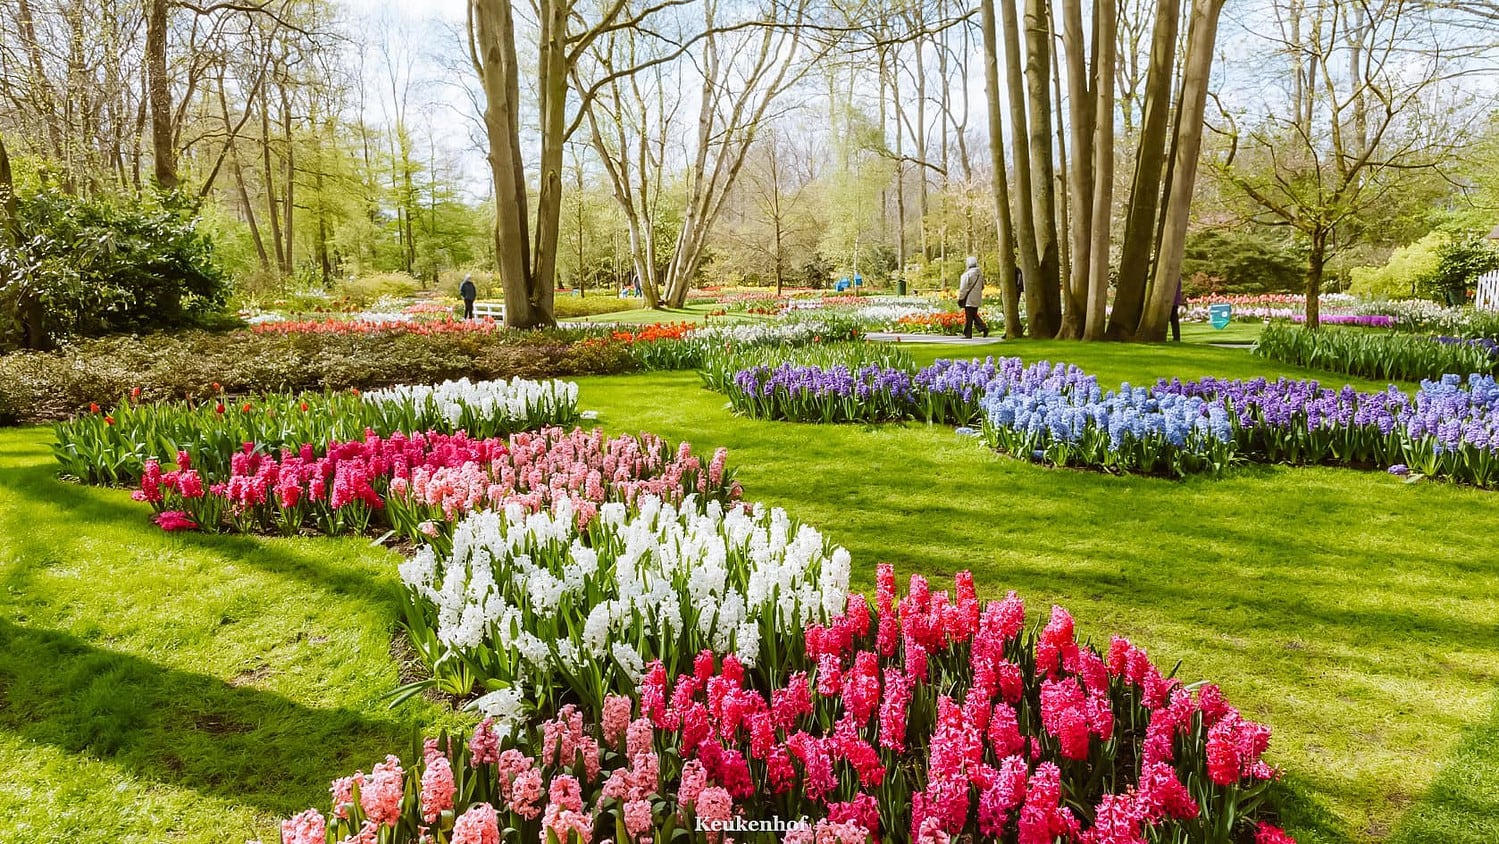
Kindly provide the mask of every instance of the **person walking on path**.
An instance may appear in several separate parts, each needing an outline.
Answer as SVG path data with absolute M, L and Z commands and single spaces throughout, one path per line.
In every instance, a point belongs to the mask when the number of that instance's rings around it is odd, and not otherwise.
M 984 283 L 983 275 L 979 267 L 977 257 L 969 256 L 967 260 L 967 268 L 961 277 L 958 293 L 958 304 L 963 308 L 965 315 L 963 337 L 971 339 L 975 325 L 981 330 L 984 337 L 989 337 L 989 328 L 979 314 L 979 308 L 982 302 Z
M 468 320 L 474 318 L 474 305 L 477 293 L 475 284 L 473 283 L 471 274 L 466 274 L 459 288 L 460 295 L 464 303 L 464 314 L 463 319 Z
M 1180 317 L 1180 313 L 1183 302 L 1183 297 L 1182 284 L 1180 276 L 1177 281 L 1172 310 L 1170 316 L 1170 325 L 1173 342 L 1181 342 Z

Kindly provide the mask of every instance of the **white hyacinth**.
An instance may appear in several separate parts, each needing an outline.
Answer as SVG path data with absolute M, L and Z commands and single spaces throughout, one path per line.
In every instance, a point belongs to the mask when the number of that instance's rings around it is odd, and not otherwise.
M 440 557 L 424 547 L 400 567 L 402 580 L 418 607 L 427 607 L 440 643 L 461 655 L 494 648 L 513 675 L 492 678 L 510 683 L 557 682 L 557 670 L 570 677 L 608 673 L 611 663 L 634 681 L 649 661 L 685 644 L 691 653 L 703 648 L 734 654 L 751 666 L 760 660 L 763 636 L 798 637 L 807 622 L 824 622 L 844 609 L 851 565 L 847 550 L 829 545 L 817 530 L 792 521 L 782 508 L 725 507 L 690 496 L 679 506 L 645 495 L 631 506 L 605 504 L 586 534 L 579 530 L 570 504 L 562 498 L 552 512 L 528 513 L 518 507 L 471 513 L 454 527 L 451 554 Z
M 422 418 L 441 420 L 451 427 L 464 429 L 476 434 L 482 431 L 519 430 L 572 419 L 577 415 L 578 387 L 576 383 L 557 380 L 535 381 L 524 379 L 482 381 L 474 382 L 464 378 L 435 385 L 405 385 L 365 392 L 362 399 L 367 403 L 391 411 L 410 413 Z

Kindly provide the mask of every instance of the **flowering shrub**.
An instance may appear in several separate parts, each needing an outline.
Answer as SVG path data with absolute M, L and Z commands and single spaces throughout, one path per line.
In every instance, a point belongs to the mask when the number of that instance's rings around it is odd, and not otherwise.
M 569 705 L 535 729 L 482 722 L 469 743 L 429 741 L 408 768 L 391 756 L 373 772 L 333 781 L 331 819 L 311 809 L 283 824 L 283 842 L 301 844 L 365 831 L 371 841 L 416 842 L 420 827 L 453 844 L 498 840 L 501 823 L 525 836 L 555 834 L 557 841 L 642 840 L 722 840 L 711 830 L 738 820 L 806 817 L 810 823 L 784 837 L 797 844 L 820 842 L 997 840 L 1036 844 L 1132 844 L 1143 840 L 1273 844 L 1291 840 L 1266 817 L 1264 797 L 1277 772 L 1262 759 L 1270 740 L 1269 728 L 1245 719 L 1211 683 L 1191 688 L 1156 668 L 1145 652 L 1116 636 L 1104 652 L 1077 641 L 1071 615 L 1054 606 L 1044 624 L 1027 628 L 1024 605 L 1013 592 L 1003 600 L 979 601 L 970 574 L 957 575 L 954 592 L 936 591 L 915 575 L 905 596 L 897 595 L 893 568 L 879 566 L 875 607 L 852 595 L 844 613 L 825 624 L 810 624 L 796 642 L 808 665 L 764 679 L 734 656 L 701 652 L 679 673 L 652 661 L 631 697 L 605 696 L 597 728 Z
M 135 499 L 150 503 L 158 513 L 173 512 L 205 530 L 274 531 L 292 534 L 313 526 L 324 534 L 362 532 L 373 526 L 388 527 L 403 536 L 440 539 L 441 527 L 474 510 L 512 506 L 536 512 L 566 499 L 583 511 L 609 501 L 629 501 L 642 494 L 678 501 L 690 493 L 730 502 L 740 496 L 739 486 L 724 467 L 726 452 L 720 449 L 706 466 L 685 443 L 675 449 L 655 436 L 604 438 L 601 432 L 548 428 L 536 433 L 517 433 L 509 438 L 471 439 L 465 434 L 403 434 L 330 444 L 321 457 L 305 443 L 299 450 L 283 449 L 278 456 L 246 449 L 234 455 L 228 477 L 219 480 L 195 467 L 190 451 L 179 451 L 174 469 L 148 459 Z
M 782 509 L 733 507 L 689 497 L 678 506 L 647 496 L 597 506 L 589 496 L 575 505 L 571 497 L 558 497 L 551 511 L 530 512 L 517 504 L 463 518 L 452 534 L 450 556 L 426 545 L 400 568 L 408 593 L 406 620 L 413 642 L 444 686 L 463 693 L 474 678 L 509 690 L 513 700 L 525 688 L 538 708 L 553 708 L 560 699 L 579 701 L 588 712 L 599 712 L 608 690 L 632 688 L 649 659 L 677 668 L 700 649 L 735 653 L 742 663 L 776 677 L 793 655 L 784 648 L 808 623 L 822 623 L 843 608 L 848 592 L 849 554 L 829 545 L 815 529 L 791 521 Z M 722 462 L 715 462 L 708 471 L 707 485 L 722 485 Z
M 1229 415 L 1222 407 L 1195 396 L 1123 386 L 1117 391 L 1103 392 L 1096 379 L 1074 366 L 1044 362 L 1027 366 L 1017 358 L 1000 359 L 995 379 L 989 383 L 982 405 L 984 414 L 983 434 L 988 444 L 1002 451 L 1058 465 L 1175 476 L 1225 469 L 1233 456 L 1233 433 Z
M 465 431 L 475 437 L 488 438 L 546 426 L 569 424 L 577 418 L 577 384 L 557 381 L 537 382 L 523 379 L 471 382 L 466 379 L 431 386 L 404 386 L 370 392 L 278 393 L 234 399 L 217 390 L 214 398 L 201 402 L 184 401 L 148 404 L 128 399 L 106 412 L 94 407 L 88 414 L 55 426 L 56 441 L 53 450 L 63 472 L 90 483 L 120 484 L 138 482 L 148 460 L 172 462 L 179 451 L 190 452 L 196 469 L 218 479 L 230 473 L 230 461 L 249 443 L 263 453 L 310 445 L 320 454 L 325 444 L 362 437 L 371 431 L 382 436 L 400 433 Z
M 1285 363 L 1376 379 L 1411 380 L 1441 377 L 1444 373 L 1491 374 L 1499 372 L 1499 363 L 1481 346 L 1442 343 L 1429 336 L 1396 333 L 1384 334 L 1330 330 L 1311 332 L 1285 325 L 1270 324 L 1262 333 L 1254 349 L 1256 354 Z

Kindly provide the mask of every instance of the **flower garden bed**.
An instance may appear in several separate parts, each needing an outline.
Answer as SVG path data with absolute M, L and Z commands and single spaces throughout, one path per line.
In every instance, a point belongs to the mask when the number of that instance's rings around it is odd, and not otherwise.
M 369 773 L 334 781 L 332 815 L 305 812 L 283 825 L 284 841 L 485 842 L 507 830 L 540 840 L 591 842 L 596 836 L 725 838 L 698 828 L 779 814 L 812 819 L 798 840 L 944 841 L 967 834 L 1103 844 L 1153 834 L 1204 842 L 1279 841 L 1260 805 L 1273 771 L 1261 761 L 1269 731 L 1242 719 L 1208 686 L 1194 696 L 1120 639 L 1107 657 L 1076 641 L 1065 611 L 1027 632 L 1019 599 L 980 603 L 970 577 L 960 576 L 952 593 L 933 591 L 917 576 L 904 599 L 895 595 L 892 571 L 882 566 L 876 606 L 849 594 L 850 556 L 780 510 L 745 504 L 721 449 L 706 461 L 650 435 L 616 438 L 555 428 L 488 438 L 468 436 L 463 427 L 527 425 L 578 411 L 571 385 L 456 383 L 353 395 L 276 397 L 263 407 L 124 406 L 59 428 L 65 461 L 111 461 L 170 441 L 173 463 L 146 456 L 136 497 L 151 504 L 162 527 L 336 534 L 386 528 L 423 544 L 401 568 L 405 628 L 432 677 L 396 691 L 398 698 L 432 685 L 456 695 L 485 690 L 474 705 L 490 715 L 467 744 L 439 736 L 405 764 L 391 756 Z M 970 415 L 998 379 L 1023 386 L 1057 377 L 1096 400 L 1078 372 L 997 362 L 942 363 L 911 376 L 902 352 L 871 346 L 857 353 L 818 346 L 802 353 L 807 360 L 869 355 L 872 371 L 904 374 L 905 397 L 924 390 L 926 413 Z M 394 429 L 341 442 L 341 426 L 370 423 Z M 121 436 L 110 448 L 79 450 L 76 445 L 101 432 Z M 772 353 L 728 349 L 721 361 Z M 447 425 L 454 433 L 419 433 L 425 425 Z
M 55 453 L 64 474 L 92 483 L 127 484 L 139 481 L 148 460 L 174 462 L 179 452 L 189 452 L 198 469 L 216 477 L 228 474 L 231 460 L 249 443 L 261 453 L 312 446 L 321 455 L 328 444 L 362 438 L 371 433 L 384 437 L 395 433 L 464 432 L 481 440 L 544 427 L 570 424 L 578 418 L 576 383 L 526 380 L 472 382 L 464 379 L 431 386 L 402 386 L 360 394 L 358 390 L 335 393 L 270 394 L 236 399 L 222 394 L 203 402 L 138 403 L 140 392 L 108 411 L 94 406 L 89 413 L 55 426 Z
M 738 656 L 676 652 L 682 671 L 652 660 L 639 679 L 603 696 L 595 716 L 565 703 L 521 726 L 485 718 L 469 739 L 431 738 L 404 763 L 397 756 L 330 784 L 331 813 L 310 809 L 282 823 L 283 844 L 324 844 L 328 841 L 445 842 L 464 844 L 520 840 L 552 842 L 773 840 L 776 834 L 725 835 L 724 831 L 777 819 L 791 824 L 784 840 L 800 842 L 946 842 L 963 839 L 1118 844 L 1145 840 L 1277 844 L 1292 840 L 1269 820 L 1264 797 L 1277 772 L 1263 761 L 1270 730 L 1244 718 L 1211 683 L 1190 688 L 1155 668 L 1145 653 L 1117 636 L 1103 653 L 1076 639 L 1070 614 L 1054 606 L 1044 625 L 1028 626 L 1019 597 L 981 602 L 968 575 L 958 574 L 953 592 L 935 591 L 917 575 L 903 598 L 896 593 L 893 568 L 881 565 L 874 607 L 856 594 L 829 624 L 811 624 L 787 642 L 796 656 L 766 678 L 748 670 Z

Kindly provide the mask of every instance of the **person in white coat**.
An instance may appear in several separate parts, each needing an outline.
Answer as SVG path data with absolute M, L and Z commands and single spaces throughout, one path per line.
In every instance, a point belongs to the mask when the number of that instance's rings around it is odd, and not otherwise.
M 965 312 L 965 320 L 963 334 L 964 338 L 971 338 L 975 325 L 980 329 L 984 337 L 989 337 L 989 328 L 979 314 L 985 282 L 976 257 L 970 255 L 967 259 L 967 268 L 961 277 L 958 293 L 958 302 Z

